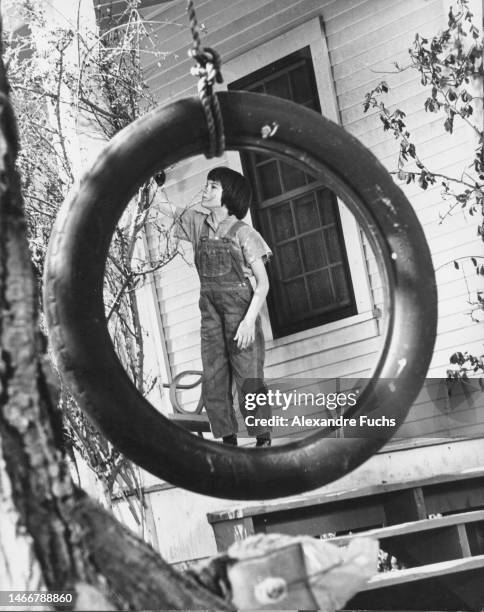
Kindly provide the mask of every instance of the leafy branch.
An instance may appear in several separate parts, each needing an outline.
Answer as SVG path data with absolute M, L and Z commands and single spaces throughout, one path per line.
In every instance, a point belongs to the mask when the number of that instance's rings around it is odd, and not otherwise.
M 454 132 L 455 122 L 458 118 L 472 128 L 477 141 L 472 161 L 464 170 L 459 178 L 431 170 L 419 155 L 405 121 L 406 113 L 398 108 L 391 111 L 381 98 L 390 91 L 388 85 L 384 80 L 366 94 L 363 107 L 365 113 L 372 109 L 377 110 L 384 131 L 391 131 L 399 144 L 397 169 L 392 173 L 407 184 L 414 182 L 424 190 L 440 182 L 443 195 L 450 203 L 447 213 L 441 217 L 441 222 L 457 208 L 466 210 L 470 216 L 481 215 L 477 233 L 484 239 L 484 228 L 482 220 L 484 208 L 484 132 L 481 126 L 471 120 L 474 114 L 476 104 L 482 105 L 482 97 L 475 94 L 474 90 L 484 74 L 482 61 L 483 43 L 477 28 L 472 22 L 473 16 L 468 7 L 468 0 L 458 0 L 458 12 L 449 11 L 447 28 L 429 40 L 416 33 L 413 45 L 409 50 L 410 64 L 403 69 L 396 64 L 397 71 L 413 69 L 419 72 L 421 85 L 430 87 L 429 94 L 424 103 L 425 112 L 444 114 L 443 129 L 450 134 Z
M 364 96 L 363 112 L 376 111 L 384 131 L 392 133 L 398 144 L 397 168 L 391 173 L 406 184 L 416 183 L 423 190 L 440 185 L 443 199 L 448 202 L 447 212 L 440 215 L 440 224 L 458 209 L 477 219 L 477 234 L 484 242 L 484 132 L 482 125 L 483 40 L 478 28 L 474 23 L 468 0 L 457 0 L 456 7 L 449 10 L 446 29 L 429 39 L 416 33 L 412 46 L 409 50 L 409 64 L 403 67 L 394 62 L 396 74 L 410 69 L 418 72 L 421 85 L 427 88 L 428 93 L 423 105 L 425 112 L 442 116 L 442 128 L 449 134 L 453 134 L 458 121 L 472 131 L 476 142 L 472 158 L 458 177 L 434 171 L 420 155 L 407 125 L 406 113 L 400 108 L 391 110 L 383 99 L 390 89 L 386 81 L 381 81 Z M 448 371 L 464 378 L 470 372 L 484 372 L 483 359 L 463 352 L 457 352 L 449 359 L 458 369 Z M 467 276 L 458 259 L 448 263 L 462 271 L 471 309 L 470 315 L 474 321 L 482 321 L 478 314 L 484 310 L 484 297 L 482 291 L 475 291 L 475 299 L 470 290 Z M 463 258 L 470 261 L 477 275 L 484 276 L 483 256 L 477 255 Z
M 13 101 L 19 121 L 21 147 L 18 164 L 26 206 L 30 247 L 38 282 L 41 283 L 47 243 L 55 216 L 77 177 L 75 160 L 80 150 L 74 137 L 85 132 L 108 139 L 155 105 L 145 83 L 140 60 L 140 50 L 150 35 L 137 9 L 138 1 L 128 0 L 128 19 L 121 24 L 107 25 L 103 33 L 81 31 L 70 23 L 65 27 L 52 26 L 47 23 L 41 6 L 28 2 L 23 7 L 25 22 L 30 25 L 23 32 L 5 36 L 5 49 Z M 154 260 L 134 250 L 143 232 L 152 200 L 152 181 L 148 181 L 139 191 L 123 216 L 113 238 L 105 274 L 105 300 L 110 332 L 119 357 L 141 394 L 148 395 L 156 381 L 145 365 L 143 334 L 136 291 L 150 275 L 177 255 L 177 245 L 167 240 L 167 249 Z M 60 400 L 63 409 L 65 438 L 67 447 L 78 452 L 96 473 L 110 501 L 128 482 L 130 488 L 139 489 L 134 469 L 91 424 L 66 390 L 61 387 Z M 139 497 L 137 506 L 131 508 L 136 521 L 141 524 L 144 514 L 143 499 Z

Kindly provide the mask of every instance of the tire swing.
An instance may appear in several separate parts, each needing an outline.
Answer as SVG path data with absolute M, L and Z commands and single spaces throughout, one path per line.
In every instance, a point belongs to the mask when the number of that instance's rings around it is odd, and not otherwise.
M 61 209 L 50 240 L 44 284 L 44 302 L 51 342 L 64 378 L 79 403 L 106 436 L 126 456 L 151 473 L 175 485 L 206 495 L 237 499 L 268 499 L 300 493 L 336 480 L 360 465 L 389 440 L 396 428 L 380 428 L 377 434 L 367 435 L 345 428 L 343 439 L 326 438 L 321 430 L 301 440 L 268 449 L 242 449 L 204 440 L 171 423 L 140 395 L 116 356 L 107 326 L 103 301 L 103 276 L 110 242 L 118 220 L 139 185 L 161 169 L 207 150 L 210 133 L 198 98 L 188 98 L 148 113 L 115 136 Z M 385 288 L 386 330 L 375 373 L 359 397 L 352 416 L 394 417 L 397 428 L 403 421 L 424 380 L 434 346 L 436 322 L 436 288 L 430 254 L 423 232 L 407 199 L 375 157 L 343 129 L 313 111 L 275 97 L 244 92 L 217 93 L 225 129 L 226 149 L 269 154 L 299 166 L 342 197 L 366 232 L 375 253 Z M 279 126 L 269 139 L 261 136 L 268 122 Z

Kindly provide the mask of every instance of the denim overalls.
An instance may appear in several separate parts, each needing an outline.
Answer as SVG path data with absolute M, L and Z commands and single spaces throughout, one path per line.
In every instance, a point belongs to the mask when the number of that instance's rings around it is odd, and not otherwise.
M 246 313 L 252 299 L 253 291 L 249 279 L 244 276 L 242 268 L 242 254 L 234 245 L 236 232 L 244 223 L 237 220 L 224 237 L 208 239 L 209 225 L 204 221 L 195 253 L 195 263 L 200 277 L 201 289 L 199 305 L 201 312 L 201 350 L 203 369 L 202 391 L 206 410 L 214 437 L 218 438 L 236 433 L 239 428 L 233 407 L 232 382 L 235 381 L 240 410 L 243 417 L 253 415 L 258 418 L 269 418 L 271 411 L 268 407 L 247 411 L 244 406 L 245 393 L 265 392 L 263 373 L 265 349 L 260 317 L 256 318 L 254 342 L 245 349 L 239 349 L 234 339 L 239 325 Z M 266 426 L 248 426 L 248 434 L 253 437 L 271 430 Z

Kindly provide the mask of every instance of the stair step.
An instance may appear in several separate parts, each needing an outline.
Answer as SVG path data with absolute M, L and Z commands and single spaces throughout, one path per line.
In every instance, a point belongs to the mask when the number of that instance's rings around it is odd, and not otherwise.
M 396 570 L 388 572 L 379 573 L 372 577 L 368 582 L 360 591 L 372 590 L 426 579 L 464 572 L 484 568 L 484 555 L 478 555 L 478 556 L 435 563 L 415 568 Z
M 398 491 L 432 486 L 447 483 L 453 483 L 473 479 L 482 479 L 484 475 L 484 469 L 474 469 L 452 474 L 442 474 L 430 477 L 391 483 L 385 483 L 348 489 L 317 495 L 305 494 L 294 496 L 287 500 L 270 501 L 238 507 L 235 513 L 237 517 L 250 517 L 270 513 L 295 510 L 359 498 L 381 495 Z M 207 513 L 207 518 L 210 523 L 229 520 L 234 517 L 234 508 L 226 510 L 215 511 Z
M 474 523 L 478 521 L 484 521 L 484 510 L 474 511 L 459 513 L 446 516 L 407 522 L 385 527 L 368 530 L 354 534 L 350 534 L 336 537 L 329 540 L 333 543 L 340 545 L 345 545 L 353 538 L 363 536 L 372 537 L 379 540 L 419 532 L 447 527 L 462 524 L 467 524 Z
M 481 612 L 484 599 L 484 582 L 482 578 L 484 571 L 484 555 L 433 563 L 414 568 L 391 571 L 377 574 L 346 604 L 346 609 L 359 610 L 385 610 L 390 611 L 401 610 L 404 605 L 406 611 L 436 610 L 447 611 L 465 610 L 469 612 Z

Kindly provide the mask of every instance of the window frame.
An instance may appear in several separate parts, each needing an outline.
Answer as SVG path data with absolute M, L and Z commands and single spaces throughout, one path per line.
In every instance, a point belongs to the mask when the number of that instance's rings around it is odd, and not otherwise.
M 340 124 L 340 119 L 326 39 L 321 19 L 316 17 L 281 34 L 226 61 L 223 68 L 225 83 L 235 82 L 305 47 L 309 47 L 310 55 L 313 65 L 319 102 L 322 115 Z M 356 314 L 298 332 L 292 333 L 275 339 L 266 304 L 261 312 L 263 330 L 269 346 L 275 346 L 288 340 L 313 334 L 315 329 L 327 331 L 339 328 L 343 321 L 348 325 L 360 318 L 363 313 L 371 313 L 373 309 L 371 290 L 360 231 L 355 218 L 348 208 L 338 199 L 342 233 L 346 249 L 350 278 L 353 289 L 356 307 Z M 242 165 L 239 152 L 228 152 L 227 156 L 231 167 L 242 172 Z M 246 219 L 252 225 L 250 212 Z
M 288 205 L 293 217 L 295 213 L 291 201 L 310 194 L 318 200 L 317 193 L 326 186 L 319 181 L 313 179 L 303 185 L 265 197 L 263 193 L 265 189 L 261 181 L 260 166 L 273 165 L 275 159 L 269 155 L 266 160 L 258 159 L 256 154 L 240 153 L 244 172 L 252 178 L 257 195 L 257 206 L 250 210 L 259 231 L 263 232 L 267 241 L 271 236 L 274 253 L 269 270 L 271 289 L 267 298 L 267 306 L 272 328 L 273 338 L 283 338 L 298 332 L 316 328 L 333 321 L 349 317 L 356 314 L 356 305 L 343 232 L 336 197 L 330 190 L 332 200 L 336 206 L 334 227 L 341 249 L 341 264 L 347 286 L 347 299 L 342 303 L 334 303 L 326 308 L 316 308 L 312 302 L 309 285 L 310 279 L 314 274 L 327 272 L 330 284 L 331 271 L 328 258 L 327 265 L 321 269 L 303 270 L 291 281 L 296 281 L 296 277 L 303 282 L 307 301 L 307 312 L 291 316 L 290 300 L 284 288 L 289 279 L 283 279 L 283 263 L 277 254 L 276 239 L 273 233 L 273 226 L 268 217 L 280 204 Z M 282 75 L 291 91 L 293 87 L 290 75 L 303 66 L 307 67 L 308 84 L 307 101 L 300 104 L 313 109 L 317 112 L 321 112 L 310 46 L 306 45 L 295 52 L 291 53 L 255 72 L 250 73 L 238 81 L 233 81 L 228 85 L 229 89 L 254 91 L 265 90 L 270 82 L 278 80 Z M 288 242 L 295 242 L 301 262 L 305 260 L 301 251 L 304 236 L 294 227 L 294 235 Z M 281 174 L 282 169 L 277 162 L 277 173 L 281 189 L 285 182 Z M 292 95 L 297 97 L 297 92 L 292 91 Z M 310 233 L 314 235 L 314 228 Z

